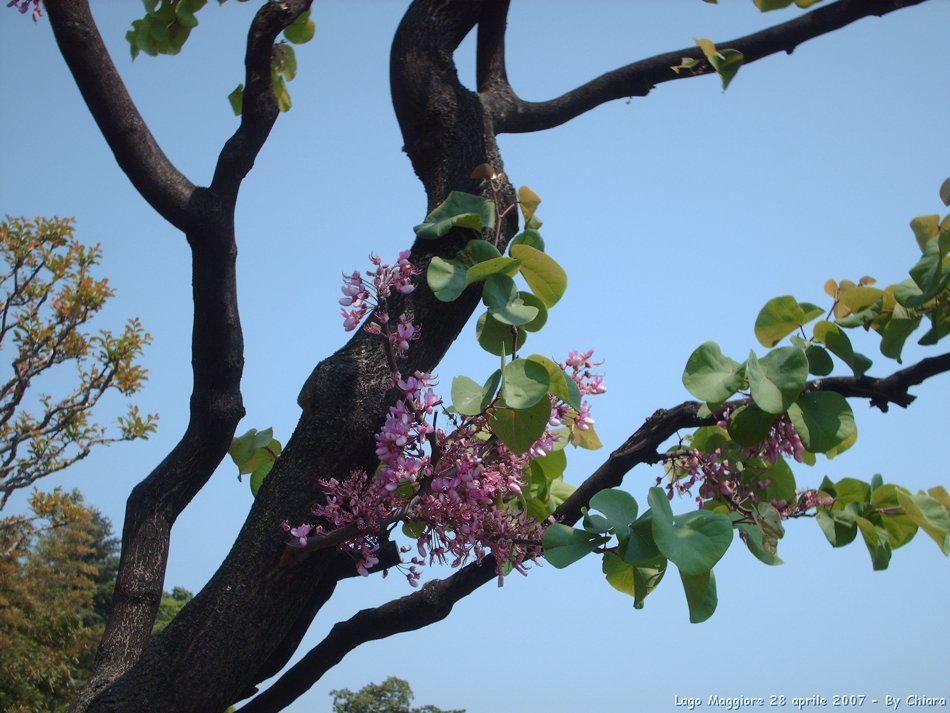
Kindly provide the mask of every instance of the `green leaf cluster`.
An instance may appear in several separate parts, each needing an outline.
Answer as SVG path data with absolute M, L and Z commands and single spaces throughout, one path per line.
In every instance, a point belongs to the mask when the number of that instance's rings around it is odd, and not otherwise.
M 127 31 L 126 38 L 129 43 L 131 55 L 133 60 L 141 53 L 151 56 L 178 54 L 190 35 L 192 29 L 199 24 L 195 14 L 206 5 L 207 0 L 143 0 L 146 12 L 143 18 L 133 21 L 131 30 Z
M 832 457 L 851 445 L 856 438 L 857 431 L 851 408 L 843 397 L 834 392 L 804 392 L 808 375 L 818 370 L 824 375 L 830 371 L 817 358 L 825 353 L 818 345 L 801 341 L 792 346 L 775 348 L 760 358 L 753 351 L 742 364 L 722 354 L 716 342 L 707 342 L 696 349 L 687 362 L 683 377 L 683 384 L 691 394 L 703 400 L 709 413 L 717 411 L 727 399 L 740 392 L 749 395 L 750 403 L 731 412 L 725 437 L 742 446 L 753 446 L 768 436 L 771 426 L 780 415 L 787 413 L 808 452 L 825 454 Z M 774 344 L 791 324 L 801 325 L 815 311 L 787 296 L 769 302 L 760 314 L 756 329 L 761 341 Z M 853 352 L 848 351 L 849 359 L 857 364 Z
M 544 522 L 574 491 L 575 487 L 565 482 L 563 478 L 567 463 L 566 455 L 562 449 L 557 449 L 542 458 L 534 459 L 529 462 L 525 472 L 526 485 L 523 489 L 524 509 L 527 515 L 538 522 Z
M 922 255 L 909 270 L 909 279 L 883 288 L 874 287 L 874 279 L 864 277 L 856 284 L 848 280 L 826 282 L 825 292 L 835 300 L 832 311 L 837 327 L 846 329 L 859 327 L 876 333 L 881 337 L 880 352 L 886 357 L 901 362 L 902 351 L 907 339 L 922 325 L 929 323 L 929 328 L 918 340 L 918 344 L 925 346 L 935 345 L 950 333 L 950 223 L 950 215 L 942 217 L 936 214 L 916 217 L 909 224 Z M 839 330 L 830 335 L 837 347 L 828 342 L 827 347 L 846 361 L 851 352 L 848 340 Z M 855 369 L 856 373 L 870 365 L 868 361 Z M 823 336 L 829 327 L 822 326 Z
M 754 331 L 759 343 L 773 350 L 760 359 L 754 352 L 741 364 L 722 354 L 715 342 L 707 342 L 696 349 L 688 360 L 683 376 L 684 386 L 712 412 L 736 393 L 747 393 L 759 411 L 775 416 L 788 412 L 809 451 L 834 456 L 855 439 L 852 414 L 843 399 L 832 394 L 801 394 L 809 374 L 822 378 L 833 371 L 836 357 L 859 378 L 871 367 L 871 359 L 855 350 L 845 330 L 860 328 L 880 335 L 880 353 L 899 362 L 906 339 L 927 319 L 931 328 L 918 340 L 921 345 L 934 345 L 950 332 L 950 218 L 931 215 L 916 218 L 910 223 L 922 256 L 909 270 L 910 279 L 884 288 L 876 288 L 874 278 L 864 277 L 857 282 L 828 280 L 823 291 L 834 300 L 823 320 L 823 308 L 787 295 L 770 299 L 756 317 Z M 764 420 L 754 421 L 748 412 L 743 422 L 746 431 L 767 434 Z M 816 320 L 810 338 L 806 338 L 805 325 Z M 788 336 L 792 346 L 774 347 Z
M 308 10 L 303 13 L 289 26 L 283 31 L 283 40 L 274 45 L 271 60 L 271 82 L 279 111 L 286 112 L 292 108 L 292 101 L 286 84 L 295 78 L 297 71 L 296 53 L 293 46 L 309 42 L 315 35 L 315 25 Z M 241 82 L 227 97 L 235 116 L 240 116 L 243 111 L 243 100 L 244 86 Z
M 146 16 L 132 22 L 132 27 L 126 34 L 133 60 L 141 53 L 151 56 L 178 54 L 188 39 L 192 30 L 199 24 L 196 14 L 207 4 L 207 0 L 143 0 Z M 293 105 L 286 84 L 295 77 L 297 70 L 295 51 L 292 46 L 307 43 L 314 37 L 316 28 L 308 9 L 283 31 L 283 40 L 274 45 L 271 60 L 271 81 L 280 112 L 288 111 Z M 235 115 L 242 115 L 244 84 L 240 83 L 228 96 L 228 100 Z M 220 5 L 226 0 L 219 0 Z
M 493 241 L 473 237 L 452 259 L 433 257 L 427 271 L 427 283 L 439 301 L 455 301 L 466 288 L 480 283 L 485 311 L 476 322 L 476 340 L 486 351 L 501 358 L 501 366 L 482 384 L 466 376 L 455 377 L 452 386 L 453 409 L 463 415 L 474 416 L 488 411 L 490 431 L 515 453 L 525 453 L 543 434 L 550 416 L 550 395 L 571 406 L 566 436 L 575 445 L 591 448 L 601 445 L 592 429 L 575 429 L 573 420 L 580 408 L 580 396 L 575 383 L 549 358 L 536 354 L 523 359 L 517 355 L 530 332 L 537 332 L 547 323 L 548 311 L 563 297 L 568 279 L 562 267 L 544 251 L 544 242 L 538 231 L 542 224 L 535 214 L 541 199 L 526 186 L 518 190 L 519 203 L 525 220 L 525 230 L 512 239 L 506 257 L 496 246 L 501 239 L 496 229 L 497 208 L 494 200 L 467 193 L 453 192 L 414 229 L 419 239 L 439 239 L 455 229 L 496 232 Z M 551 501 L 550 486 L 542 487 L 542 478 L 535 481 L 539 499 L 532 509 L 538 512 L 548 508 Z M 476 168 L 476 175 L 490 181 L 494 175 L 488 166 Z M 519 289 L 514 279 L 519 274 L 527 284 L 528 290 Z
M 867 547 L 875 570 L 882 570 L 888 568 L 892 551 L 910 541 L 920 528 L 932 538 L 945 556 L 950 556 L 950 497 L 944 487 L 940 486 L 914 494 L 901 486 L 883 483 L 881 476 L 875 476 L 869 483 L 853 478 L 844 478 L 834 483 L 825 477 L 820 487 L 821 495 L 834 501 L 831 505 L 817 509 L 816 519 L 823 533 L 833 547 L 842 547 L 854 541 L 859 531 Z
M 767 438 L 776 419 L 787 416 L 807 450 L 802 456 L 805 463 L 814 464 L 816 452 L 831 458 L 852 446 L 858 436 L 853 414 L 845 398 L 834 392 L 804 390 L 809 374 L 820 377 L 832 373 L 837 358 L 858 377 L 864 376 L 872 361 L 854 349 L 846 331 L 860 327 L 881 337 L 880 352 L 899 362 L 905 341 L 926 318 L 931 326 L 918 343 L 933 344 L 950 332 L 950 216 L 929 215 L 916 218 L 910 224 L 922 256 L 909 270 L 910 279 L 881 289 L 871 277 L 862 277 L 858 282 L 827 280 L 823 290 L 833 301 L 826 314 L 821 307 L 785 295 L 769 300 L 756 317 L 754 331 L 759 343 L 771 350 L 761 357 L 752 352 L 743 364 L 725 356 L 715 342 L 704 343 L 691 354 L 683 374 L 684 387 L 705 403 L 700 411 L 710 416 L 737 393 L 747 397 L 747 403 L 731 411 L 724 423 L 700 429 L 685 439 L 689 446 L 730 465 L 759 495 L 751 512 L 735 513 L 729 499 L 714 497 L 704 507 L 730 516 L 752 554 L 767 564 L 781 564 L 775 550 L 784 532 L 780 514 L 772 502 L 791 502 L 797 495 L 794 476 L 785 461 L 766 462 L 754 447 Z M 950 556 L 950 500 L 942 486 L 915 495 L 876 476 L 868 483 L 850 477 L 833 484 L 826 478 L 818 492 L 816 520 L 832 546 L 849 545 L 860 531 L 876 570 L 888 567 L 892 550 L 908 542 L 920 528 L 935 540 L 943 553 Z M 690 469 L 675 457 L 667 462 L 668 475 L 674 480 L 685 477 Z M 941 200 L 950 205 L 950 179 L 941 188 Z M 810 340 L 804 326 L 815 321 Z M 790 346 L 776 346 L 789 337 Z
M 273 428 L 268 428 L 263 430 L 251 429 L 241 436 L 233 439 L 228 453 L 239 470 L 238 478 L 240 481 L 243 475 L 250 474 L 249 485 L 252 493 L 255 497 L 282 450 L 280 442 L 273 438 Z
M 643 608 L 646 597 L 658 586 L 671 562 L 677 567 L 687 600 L 691 622 L 698 623 L 707 620 L 715 611 L 717 600 L 713 568 L 726 552 L 733 539 L 733 521 L 727 516 L 708 508 L 674 516 L 666 495 L 661 488 L 651 488 L 647 499 L 651 509 L 640 515 L 636 499 L 625 491 L 614 489 L 600 491 L 590 500 L 590 510 L 585 513 L 581 529 L 559 524 L 552 525 L 546 530 L 543 541 L 544 556 L 554 567 L 563 568 L 594 551 L 603 554 L 603 573 L 611 586 L 633 597 L 635 609 Z

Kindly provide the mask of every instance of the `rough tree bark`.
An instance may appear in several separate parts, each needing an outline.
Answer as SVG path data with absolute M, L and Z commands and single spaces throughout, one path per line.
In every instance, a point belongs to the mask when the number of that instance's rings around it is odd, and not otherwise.
M 196 187 L 164 157 L 129 97 L 99 37 L 85 0 L 46 0 L 49 16 L 64 58 L 120 166 L 152 207 L 185 234 L 193 254 L 195 321 L 193 337 L 194 387 L 189 425 L 179 444 L 133 492 L 128 503 L 115 605 L 91 680 L 70 711 L 219 711 L 257 691 L 253 686 L 282 669 L 340 578 L 353 575 L 352 562 L 327 550 L 280 567 L 286 546 L 280 523 L 305 521 L 316 498 L 315 477 L 344 477 L 355 468 L 375 469 L 375 434 L 388 408 L 386 360 L 378 339 L 359 330 L 344 347 L 317 365 L 300 392 L 301 420 L 260 492 L 230 553 L 207 585 L 161 634 L 148 637 L 162 591 L 170 528 L 224 456 L 243 411 L 240 388 L 243 354 L 236 288 L 234 210 L 239 189 L 279 114 L 269 80 L 270 50 L 277 35 L 311 5 L 311 0 L 289 0 L 264 5 L 253 20 L 247 40 L 244 114 L 239 128 L 222 149 L 210 187 Z M 698 47 L 687 48 L 627 65 L 547 102 L 523 102 L 508 83 L 504 51 L 508 0 L 414 0 L 396 32 L 391 58 L 392 99 L 408 155 L 433 208 L 453 190 L 480 191 L 471 169 L 484 162 L 503 170 L 495 138 L 500 133 L 549 129 L 612 99 L 645 95 L 658 83 L 686 77 L 669 70 L 684 57 L 703 58 Z M 322 642 L 242 710 L 279 711 L 306 690 L 349 651 L 364 642 L 425 626 L 446 616 L 456 602 L 495 576 L 490 560 L 338 624 Z M 839 0 L 790 22 L 721 45 L 743 50 L 747 62 L 785 51 L 869 15 L 881 15 L 924 0 Z M 678 428 L 701 423 L 693 403 L 658 412 L 605 462 L 555 514 L 571 523 L 596 490 L 618 484 L 633 465 L 657 460 L 656 447 Z M 400 369 L 433 371 L 468 319 L 479 297 L 474 287 L 453 303 L 440 303 L 423 287 L 403 300 L 425 332 Z M 906 388 L 950 366 L 946 355 L 937 362 L 903 371 L 883 382 L 827 379 L 810 388 L 829 388 L 882 405 L 910 403 Z M 452 55 L 464 38 L 477 27 L 477 92 L 465 88 L 458 78 Z M 412 248 L 411 261 L 423 271 L 433 255 L 452 257 L 466 236 L 452 235 L 436 242 L 418 241 Z M 518 228 L 513 211 L 503 228 L 506 241 Z M 393 564 L 398 554 L 389 549 L 383 564 Z M 512 187 L 505 182 L 504 195 L 513 200 Z M 694 74 L 712 71 L 702 64 Z

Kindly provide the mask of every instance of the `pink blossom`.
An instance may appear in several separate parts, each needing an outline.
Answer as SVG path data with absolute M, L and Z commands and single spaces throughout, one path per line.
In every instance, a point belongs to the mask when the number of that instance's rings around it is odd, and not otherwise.
M 594 419 L 590 416 L 590 408 L 588 402 L 582 402 L 580 411 L 575 419 L 575 424 L 579 430 L 584 431 L 588 430 L 595 423 Z
M 370 255 L 373 269 L 344 276 L 341 303 L 345 329 L 352 330 L 365 319 L 367 332 L 385 339 L 391 371 L 388 387 L 399 391 L 374 439 L 379 465 L 372 475 L 358 469 L 342 481 L 322 480 L 318 483 L 322 498 L 311 511 L 321 524 L 301 535 L 305 526 L 286 530 L 294 537 L 349 528 L 356 533 L 339 547 L 353 558 L 357 571 L 365 577 L 379 562 L 379 543 L 399 521 L 410 521 L 421 534 L 415 542 L 418 554 L 400 566 L 411 586 L 418 586 L 421 566 L 439 563 L 459 567 L 470 560 L 480 564 L 488 554 L 493 555 L 500 578 L 509 567 L 525 575 L 528 563 L 540 557 L 543 526 L 522 512 L 526 468 L 532 458 L 541 458 L 552 452 L 559 437 L 547 429 L 525 454 L 514 454 L 490 434 L 488 413 L 468 416 L 445 412 L 451 428 L 435 430 L 435 410 L 443 402 L 435 392 L 433 375 L 422 372 L 399 374 L 395 359 L 405 357 L 412 342 L 419 338 L 420 328 L 407 311 L 394 318 L 389 309 L 392 296 L 412 293 L 412 279 L 417 273 L 404 250 L 392 266 L 384 264 L 378 256 Z M 581 396 L 605 393 L 602 376 L 591 373 L 593 350 L 571 353 L 562 369 L 575 384 Z M 549 429 L 568 423 L 582 432 L 595 424 L 586 401 L 577 409 L 551 395 Z
M 33 5 L 32 18 L 35 23 L 42 15 L 42 0 L 9 0 L 7 7 L 15 7 L 21 14 L 25 14 L 29 9 L 31 4 Z
M 372 311 L 379 325 L 385 326 L 388 322 L 388 299 L 394 294 L 406 295 L 411 293 L 414 288 L 412 281 L 419 271 L 409 262 L 409 252 L 405 251 L 400 254 L 396 264 L 392 266 L 382 263 L 382 259 L 375 255 L 369 256 L 374 269 L 362 275 L 357 271 L 343 277 L 342 296 L 339 300 L 341 307 L 354 307 L 351 311 L 341 310 L 346 331 L 351 331 Z M 403 352 L 408 348 L 408 342 L 415 338 L 411 333 L 409 336 L 399 336 L 398 343 Z M 373 327 L 374 321 L 367 326 L 368 331 L 375 334 L 383 333 L 380 326 Z
M 672 476 L 667 486 L 668 495 L 671 499 L 674 493 L 690 494 L 693 487 L 699 485 L 698 506 L 702 508 L 706 499 L 724 499 L 736 512 L 751 512 L 772 483 L 769 479 L 750 477 L 747 465 L 734 463 L 717 449 L 711 453 L 704 453 L 694 448 L 684 454 L 679 453 L 665 461 Z M 744 461 L 761 463 L 763 468 L 776 462 L 783 456 L 793 457 L 800 462 L 805 450 L 799 435 L 786 414 L 775 420 L 766 438 L 754 446 L 743 449 Z M 830 503 L 828 498 L 819 498 L 816 491 L 810 490 L 797 495 L 794 501 L 776 500 L 767 501 L 783 518 L 798 517 L 810 510 Z M 729 413 L 728 409 L 720 416 L 717 426 L 727 429 Z
M 283 529 L 293 537 L 297 539 L 301 545 L 306 545 L 308 536 L 315 528 L 309 524 L 303 524 L 296 527 L 291 527 L 286 521 L 282 525 Z
M 341 309 L 341 314 L 344 318 L 344 329 L 347 331 L 351 331 L 357 327 L 365 315 L 365 310 L 352 310 L 349 312 Z

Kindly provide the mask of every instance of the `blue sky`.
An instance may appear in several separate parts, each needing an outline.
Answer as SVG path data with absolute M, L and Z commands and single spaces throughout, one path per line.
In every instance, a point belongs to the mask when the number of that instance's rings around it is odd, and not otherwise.
M 610 391 L 592 404 L 605 451 L 570 453 L 568 479 L 578 483 L 655 410 L 689 398 L 679 379 L 690 351 L 710 338 L 740 361 L 756 344 L 751 327 L 763 302 L 782 293 L 824 305 L 823 281 L 872 275 L 885 283 L 900 281 L 918 254 L 907 222 L 916 215 L 942 211 L 936 189 L 950 173 L 945 39 L 950 3 L 936 1 L 854 26 L 744 68 L 725 94 L 714 76 L 661 85 L 648 98 L 614 102 L 547 133 L 500 137 L 508 174 L 539 193 L 547 248 L 569 271 L 570 289 L 529 349 L 561 358 L 572 348 L 597 348 Z M 684 595 L 674 577 L 657 589 L 641 612 L 604 582 L 594 558 L 561 572 L 546 566 L 475 593 L 438 626 L 358 648 L 295 705 L 293 711 L 330 710 L 328 691 L 397 675 L 410 681 L 420 703 L 465 708 L 470 712 L 673 711 L 674 697 L 860 694 L 948 696 L 945 631 L 950 630 L 950 566 L 923 534 L 894 555 L 889 571 L 874 573 L 862 543 L 833 552 L 811 520 L 791 523 L 779 550 L 787 564 L 767 569 L 736 545 L 717 567 L 720 608 L 707 624 L 689 625 Z M 408 244 L 425 211 L 424 195 L 404 153 L 388 97 L 388 50 L 404 1 L 317 2 L 317 37 L 298 51 L 299 76 L 290 86 L 295 108 L 281 117 L 242 190 L 237 219 L 242 315 L 247 346 L 244 391 L 248 416 L 238 429 L 271 427 L 285 441 L 298 417 L 296 394 L 314 364 L 345 341 L 337 304 L 341 273 L 364 268 L 369 251 L 391 257 Z M 8 214 L 76 216 L 82 240 L 103 243 L 105 274 L 119 293 L 99 325 L 115 327 L 137 314 L 155 338 L 146 356 L 151 378 L 139 404 L 161 414 L 159 433 L 148 442 L 102 450 L 55 481 L 79 489 L 120 528 L 125 498 L 181 434 L 190 386 L 190 273 L 185 239 L 153 213 L 118 170 L 58 55 L 48 25 L 8 11 L 1 15 L 0 210 Z M 795 10 L 761 16 L 749 2 L 545 2 L 513 2 L 508 45 L 510 79 L 524 99 L 546 99 L 627 62 L 691 44 L 694 37 L 726 40 L 795 15 Z M 225 97 L 242 80 L 242 45 L 253 4 L 208 5 L 181 56 L 130 60 L 124 33 L 142 8 L 135 2 L 99 2 L 94 7 L 102 32 L 135 101 L 167 154 L 196 184 L 209 181 L 218 150 L 237 125 Z M 883 415 L 855 402 L 860 437 L 851 453 L 797 473 L 801 484 L 876 473 L 914 489 L 950 483 L 945 443 L 950 381 L 945 375 L 924 386 L 912 408 Z M 249 507 L 250 495 L 227 461 L 175 526 L 166 584 L 198 590 L 225 554 Z M 409 591 L 404 578 L 346 581 L 312 628 L 301 653 L 337 620 Z M 485 375 L 496 363 L 476 346 L 472 325 L 437 371 L 446 390 L 455 374 Z M 658 472 L 638 467 L 625 485 L 642 503 Z M 456 55 L 463 81 L 473 81 L 473 43 L 467 42 Z M 874 375 L 892 371 L 870 338 L 856 347 L 875 358 Z M 928 355 L 914 347 L 904 362 Z

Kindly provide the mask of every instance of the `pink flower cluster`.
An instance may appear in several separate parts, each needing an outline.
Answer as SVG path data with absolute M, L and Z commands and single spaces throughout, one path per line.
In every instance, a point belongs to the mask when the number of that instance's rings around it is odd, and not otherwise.
M 440 402 L 429 387 L 430 376 L 419 373 L 396 382 L 404 397 L 396 402 L 376 438 L 380 467 L 371 480 L 364 471 L 355 471 L 345 482 L 321 481 L 320 485 L 327 494 L 325 503 L 314 507 L 313 514 L 329 526 L 287 528 L 292 536 L 322 535 L 347 526 L 355 527 L 354 536 L 342 546 L 357 562 L 357 569 L 364 576 L 375 563 L 381 534 L 400 521 L 410 521 L 421 534 L 416 543 L 418 555 L 411 558 L 405 575 L 414 587 L 420 579 L 419 567 L 436 562 L 458 567 L 473 557 L 480 563 L 488 552 L 494 554 L 499 577 L 508 566 L 525 574 L 525 559 L 534 560 L 540 553 L 541 528 L 519 511 L 512 511 L 504 504 L 521 493 L 526 456 L 517 456 L 492 439 L 485 440 L 488 417 L 484 415 L 462 421 L 450 435 L 435 431 L 426 418 Z M 421 447 L 434 436 L 438 438 L 438 460 L 433 460 Z
M 376 436 L 376 454 L 382 463 L 376 478 L 388 492 L 394 491 L 403 483 L 416 483 L 421 473 L 427 473 L 431 461 L 423 448 L 434 429 L 426 417 L 434 412 L 435 407 L 441 404 L 441 399 L 431 390 L 432 376 L 417 371 L 413 377 L 396 379 L 396 387 L 404 394 L 390 409 L 383 426 Z
M 412 279 L 419 271 L 409 261 L 409 251 L 402 251 L 394 265 L 383 264 L 379 256 L 371 255 L 370 260 L 376 268 L 362 275 L 357 271 L 343 277 L 342 297 L 338 302 L 344 307 L 352 307 L 349 311 L 341 309 L 345 331 L 353 331 L 372 309 L 374 320 L 365 327 L 372 334 L 386 335 L 398 356 L 404 356 L 409 346 L 409 342 L 419 337 L 419 328 L 412 324 L 410 315 L 402 313 L 394 329 L 390 326 L 387 302 L 392 293 L 407 295 L 415 290 Z
M 341 482 L 334 479 L 318 481 L 325 497 L 312 511 L 319 524 L 284 525 L 285 531 L 304 547 L 323 538 L 354 557 L 358 572 L 365 576 L 378 562 L 380 543 L 399 522 L 405 522 L 416 536 L 416 552 L 405 567 L 407 579 L 414 587 L 419 582 L 421 566 L 437 563 L 459 567 L 471 558 L 480 563 L 489 552 L 494 556 L 500 585 L 510 569 L 526 574 L 526 561 L 534 561 L 541 553 L 542 526 L 525 515 L 521 506 L 524 472 L 531 458 L 540 458 L 552 451 L 558 436 L 550 430 L 565 424 L 582 431 L 594 425 L 587 402 L 582 402 L 579 411 L 551 396 L 550 426 L 524 456 L 511 452 L 490 432 L 488 412 L 470 418 L 447 412 L 454 428 L 448 433 L 434 427 L 435 411 L 443 403 L 433 390 L 433 376 L 418 371 L 407 377 L 398 372 L 395 357 L 403 357 L 420 330 L 405 313 L 393 324 L 390 320 L 387 300 L 393 292 L 405 295 L 413 291 L 412 278 L 417 274 L 404 251 L 392 268 L 371 255 L 375 270 L 345 276 L 341 303 L 345 329 L 352 330 L 372 311 L 366 331 L 385 337 L 393 387 L 400 392 L 376 436 L 376 453 L 380 464 L 373 476 L 360 469 Z M 593 374 L 592 351 L 571 354 L 561 367 L 583 396 L 605 393 L 602 376 Z
M 738 512 L 750 511 L 761 500 L 760 493 L 770 487 L 770 480 L 750 478 L 741 464 L 724 457 L 721 448 L 707 454 L 693 447 L 686 454 L 678 453 L 666 462 L 673 476 L 667 487 L 668 498 L 672 499 L 674 493 L 692 495 L 692 487 L 699 485 L 696 501 L 701 509 L 706 499 L 726 500 Z M 774 464 L 783 456 L 789 456 L 801 463 L 805 449 L 795 428 L 786 415 L 782 415 L 773 424 L 767 437 L 756 446 L 742 449 L 743 459 L 758 459 L 767 464 Z M 795 501 L 774 500 L 770 502 L 783 518 L 797 517 L 815 507 L 830 505 L 830 500 L 819 497 L 817 490 L 796 490 Z M 717 425 L 725 430 L 729 414 L 726 410 Z M 663 480 L 658 478 L 657 485 Z
M 565 363 L 559 365 L 566 375 L 572 379 L 578 387 L 581 397 L 589 395 L 598 395 L 606 393 L 602 375 L 592 373 L 591 370 L 604 362 L 592 362 L 594 349 L 582 353 L 572 350 Z M 579 412 L 574 415 L 573 422 L 577 430 L 586 431 L 596 422 L 590 415 L 590 407 L 588 401 L 582 401 Z M 566 404 L 554 404 L 559 413 L 552 416 L 552 425 L 558 425 L 569 410 Z
M 9 0 L 7 7 L 15 7 L 22 15 L 29 11 L 31 5 L 33 6 L 32 15 L 32 19 L 36 22 L 42 15 L 42 0 Z
M 604 362 L 592 362 L 594 350 L 592 349 L 582 353 L 572 350 L 569 354 L 565 364 L 560 365 L 566 372 L 568 367 L 572 370 L 569 375 L 577 384 L 582 395 L 598 395 L 606 393 L 602 375 L 592 374 L 591 370 Z

